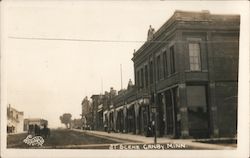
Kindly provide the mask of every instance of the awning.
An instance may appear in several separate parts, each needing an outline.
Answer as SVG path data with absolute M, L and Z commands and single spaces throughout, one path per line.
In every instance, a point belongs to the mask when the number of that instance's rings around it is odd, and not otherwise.
M 98 105 L 98 109 L 102 109 L 103 108 L 103 104 L 99 104 L 101 105 Z
M 103 109 L 98 109 L 97 112 L 103 111 Z
M 103 115 L 107 114 L 108 112 L 108 110 L 105 110 L 103 113 Z
M 125 106 L 128 108 L 128 109 L 138 101 L 134 101 L 130 103 Z
M 120 106 L 116 108 L 116 111 L 122 110 L 123 108 L 123 106 Z

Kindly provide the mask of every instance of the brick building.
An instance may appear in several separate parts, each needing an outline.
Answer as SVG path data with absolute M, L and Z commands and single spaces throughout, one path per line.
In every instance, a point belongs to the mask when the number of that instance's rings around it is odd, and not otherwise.
M 144 135 L 145 133 L 146 128 L 150 122 L 149 117 L 149 101 L 148 97 L 145 93 L 139 92 L 141 93 L 138 92 L 136 86 L 132 84 L 132 83 L 131 79 L 128 84 L 128 85 L 127 89 L 122 89 L 124 90 L 119 91 L 118 95 L 114 97 L 113 101 L 114 105 L 114 109 L 116 128 L 114 129 L 118 132 L 123 132 L 127 133 L 140 134 Z
M 234 136 L 237 132 L 237 92 L 238 70 L 239 42 L 239 31 L 240 19 L 239 15 L 217 15 L 211 14 L 207 11 L 195 12 L 175 11 L 174 15 L 157 31 L 152 33 L 153 37 L 143 44 L 139 50 L 135 52 L 132 59 L 134 63 L 135 80 L 138 93 L 145 93 L 150 99 L 149 110 L 150 108 L 150 120 L 156 120 L 158 135 L 164 135 L 172 137 L 221 137 Z
M 133 54 L 135 85 L 130 81 L 127 88 L 118 92 L 118 94 L 108 98 L 104 109 L 101 105 L 95 106 L 98 112 L 102 110 L 102 125 L 107 124 L 109 128 L 117 132 L 125 132 L 137 134 L 146 134 L 148 126 L 154 122 L 156 127 L 156 132 L 158 136 L 165 136 L 175 138 L 186 138 L 191 137 L 195 138 L 212 137 L 234 137 L 237 132 L 237 116 L 238 74 L 239 42 L 240 15 L 220 15 L 212 14 L 208 11 L 195 12 L 179 11 L 175 11 L 172 17 L 167 21 L 156 32 L 150 25 L 147 41 Z

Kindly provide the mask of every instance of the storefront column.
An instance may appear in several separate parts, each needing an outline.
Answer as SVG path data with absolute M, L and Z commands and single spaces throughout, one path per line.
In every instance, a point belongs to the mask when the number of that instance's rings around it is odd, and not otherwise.
M 210 137 L 218 137 L 219 135 L 219 131 L 217 123 L 217 108 L 215 98 L 215 83 L 213 82 L 209 84 L 209 94 L 210 98 L 209 96 L 210 102 L 209 101 L 210 105 L 210 109 L 209 112 L 210 110 L 209 116 L 210 114 L 210 129 L 211 127 L 210 133 Z
M 139 134 L 139 120 L 140 122 L 139 117 L 140 119 L 139 114 L 139 105 L 137 102 L 134 107 L 135 113 L 135 122 L 136 134 Z
M 114 128 L 113 126 L 115 132 L 117 132 L 117 110 L 114 110 L 114 116 L 113 114 L 114 121 L 113 119 L 113 124 Z
M 123 110 L 123 114 L 124 118 L 123 116 L 123 123 L 124 121 L 123 126 L 123 133 L 126 133 L 127 131 L 127 110 L 126 106 L 124 106 Z
M 164 135 L 165 135 L 169 134 L 167 132 L 167 120 L 166 107 L 166 98 L 165 93 L 162 93 L 162 98 L 163 110 L 164 110 L 163 114 L 164 126 L 165 126 L 164 131 Z
M 179 88 L 177 90 L 176 103 L 177 101 L 177 109 L 178 109 L 176 113 L 176 119 L 177 123 L 174 125 L 177 127 L 175 127 L 178 133 L 180 132 L 180 136 L 181 138 L 185 138 L 189 137 L 189 133 L 188 116 L 187 101 L 186 88 L 186 84 L 184 83 L 180 84 L 179 83 Z M 175 134 L 177 134 L 176 132 Z
M 216 99 L 215 90 L 215 82 L 214 80 L 216 79 L 215 75 L 214 58 L 214 53 L 213 48 L 211 42 L 207 42 L 207 46 L 208 58 L 209 79 L 210 82 L 208 86 L 208 107 L 210 108 L 209 112 L 210 118 L 210 137 L 218 137 L 219 135 L 219 130 L 217 122 L 217 107 L 215 97 Z M 212 39 L 212 32 L 207 32 L 207 41 L 211 41 Z

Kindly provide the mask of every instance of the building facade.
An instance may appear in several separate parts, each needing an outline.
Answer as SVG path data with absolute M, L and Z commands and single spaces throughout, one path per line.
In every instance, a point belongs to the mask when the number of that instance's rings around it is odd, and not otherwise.
M 145 92 L 150 99 L 150 107 L 151 111 L 150 120 L 155 120 L 158 135 L 164 135 L 172 137 L 229 137 L 234 136 L 237 132 L 237 95 L 239 44 L 239 35 L 240 17 L 237 15 L 215 15 L 211 14 L 207 11 L 197 12 L 192 12 L 176 11 L 172 17 L 157 31 L 154 33 L 153 38 L 147 41 L 139 50 L 135 52 L 133 57 L 136 86 L 140 94 Z
M 93 117 L 93 108 L 92 108 L 90 100 L 87 98 L 89 97 L 85 97 L 82 102 L 82 104 L 81 102 L 82 108 L 81 119 L 83 124 L 82 127 L 83 129 L 90 128 L 92 127 Z
M 150 25 L 147 41 L 133 54 L 135 85 L 130 81 L 127 88 L 118 92 L 118 94 L 111 97 L 107 97 L 105 102 L 100 102 L 94 105 L 94 118 L 99 118 L 94 120 L 97 128 L 103 126 L 113 131 L 147 135 L 148 127 L 153 124 L 157 135 L 173 138 L 197 138 L 220 137 L 234 137 L 237 133 L 238 62 L 239 58 L 239 37 L 240 19 L 239 15 L 218 15 L 212 14 L 208 11 L 195 12 L 175 11 L 172 17 L 167 21 L 156 32 Z M 98 99 L 92 97 L 93 103 Z
M 24 113 L 17 110 L 9 105 L 7 108 L 7 133 L 18 133 L 23 132 L 23 127 L 24 121 L 23 117 Z
M 48 127 L 48 121 L 44 119 L 38 118 L 26 118 L 25 120 L 24 118 L 23 130 L 26 131 L 32 130 L 36 128 L 35 127 L 36 125 L 40 127 L 38 128 Z
M 80 118 L 81 119 L 75 119 L 71 120 L 71 126 L 70 124 L 71 128 L 76 129 L 83 129 L 85 121 L 84 123 L 84 119 Z

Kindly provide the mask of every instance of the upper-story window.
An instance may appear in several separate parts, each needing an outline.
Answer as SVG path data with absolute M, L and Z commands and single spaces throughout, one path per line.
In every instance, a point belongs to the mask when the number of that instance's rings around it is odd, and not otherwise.
M 140 73 L 141 72 L 137 71 L 137 76 L 136 74 L 137 78 L 136 76 L 137 82 L 138 83 L 136 83 L 139 90 L 140 88 Z
M 163 65 L 164 71 L 163 69 L 164 73 L 164 78 L 166 78 L 168 74 L 168 70 L 167 61 L 167 53 L 165 50 L 163 53 L 163 63 L 164 67 Z
M 153 61 L 151 59 L 149 66 L 149 70 L 150 84 L 154 83 L 153 82 L 153 76 L 154 78 L 153 73 Z
M 145 65 L 145 83 L 146 89 L 148 86 L 148 67 L 149 66 Z
M 201 69 L 200 51 L 200 44 L 197 42 L 193 42 L 195 43 L 189 43 L 188 48 L 189 46 L 189 56 L 190 70 L 193 71 L 200 71 Z
M 157 80 L 160 80 L 161 78 L 161 60 L 160 56 L 161 55 L 157 56 L 157 64 L 156 62 L 157 66 Z
M 135 80 L 135 85 L 139 85 L 138 84 L 137 82 L 139 81 L 137 81 L 138 79 L 137 73 L 136 71 L 134 76 Z
M 176 72 L 175 65 L 175 55 L 174 46 L 171 46 L 170 49 L 170 73 L 172 74 Z
M 141 87 L 143 90 L 144 86 L 144 72 L 142 67 L 141 69 Z
M 13 111 L 10 111 L 10 117 L 13 118 Z

